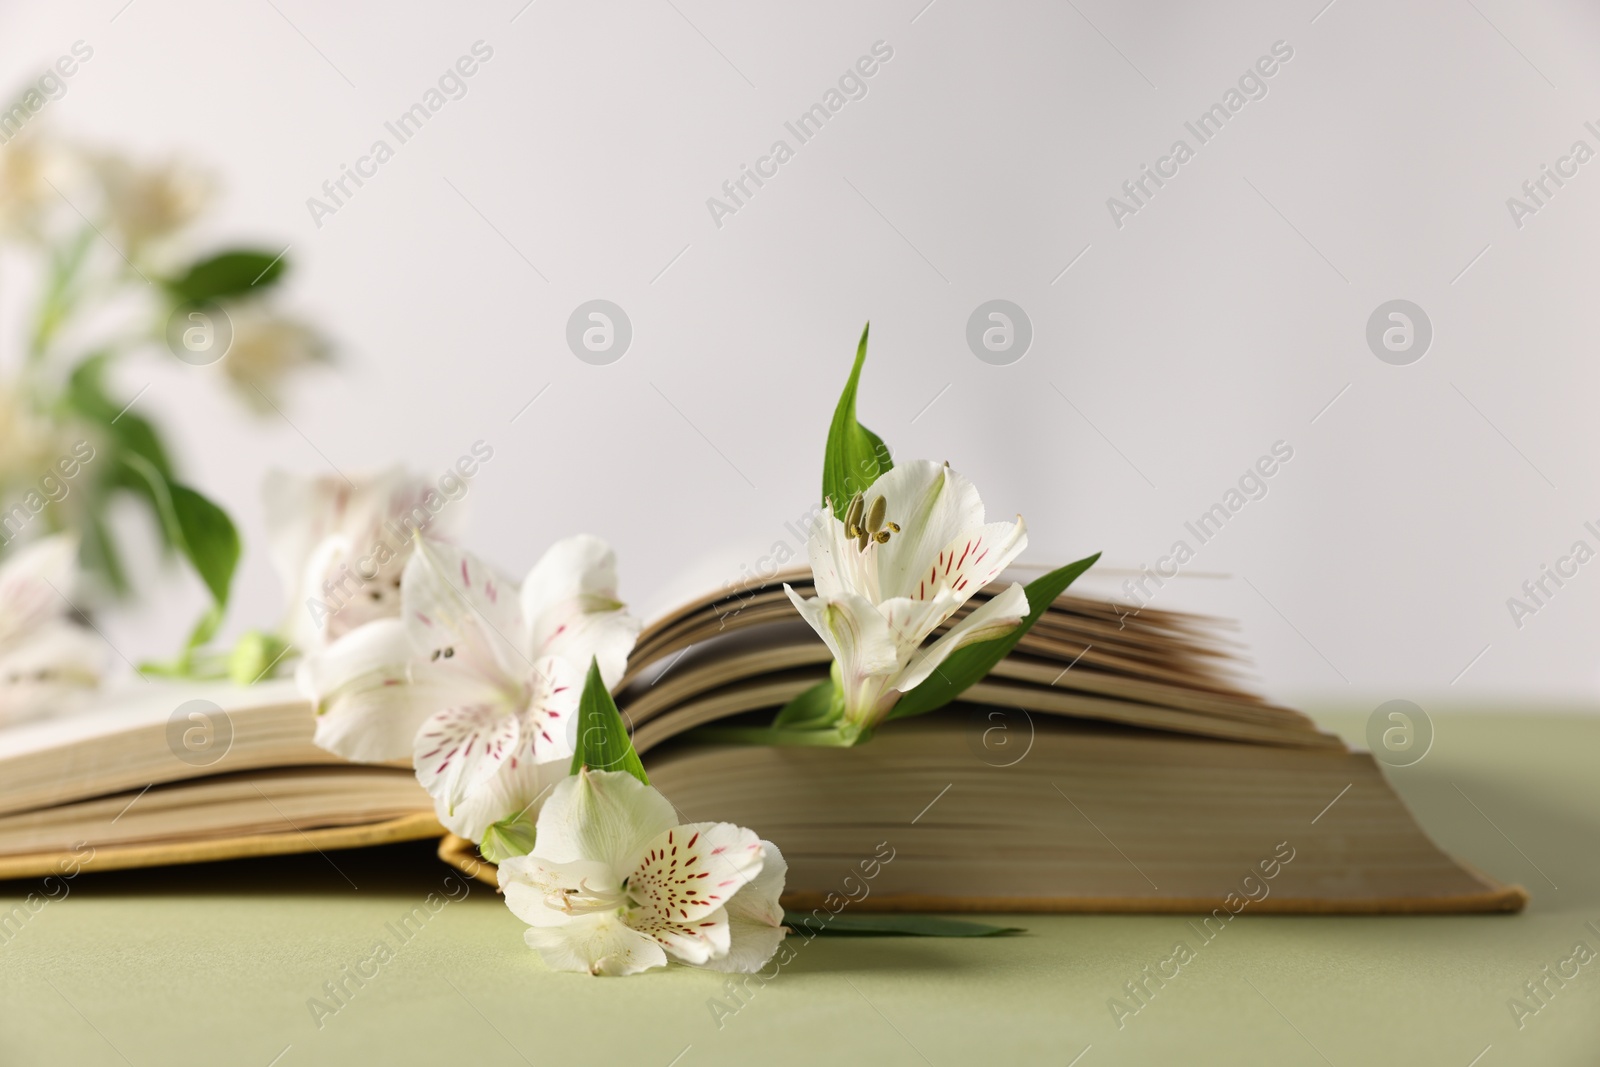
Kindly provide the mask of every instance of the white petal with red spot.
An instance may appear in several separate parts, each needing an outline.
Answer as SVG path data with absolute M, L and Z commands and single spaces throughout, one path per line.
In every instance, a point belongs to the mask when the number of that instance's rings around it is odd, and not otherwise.
M 431 716 L 416 735 L 413 760 L 418 780 L 429 793 L 449 810 L 454 809 L 468 792 L 493 776 L 509 761 L 517 745 L 520 734 L 518 718 L 493 705 L 479 704 L 446 709 Z
M 998 637 L 1010 632 L 1030 610 L 1026 594 L 1020 583 L 1014 583 L 1003 592 L 987 601 L 952 627 L 935 641 L 917 652 L 894 683 L 903 693 L 921 683 L 954 651 L 969 644 Z
M 402 612 L 415 652 L 429 661 L 495 680 L 508 687 L 525 674 L 533 661 L 526 651 L 526 630 L 513 586 L 489 566 L 468 553 L 444 544 L 419 543 L 406 567 L 402 584 Z
M 761 872 L 732 898 L 727 907 L 730 941 L 729 954 L 705 963 L 709 969 L 735 973 L 754 973 L 764 967 L 776 952 L 787 931 L 783 924 L 784 913 L 780 901 L 786 878 L 787 864 L 777 847 L 771 841 L 761 841 L 764 856 Z
M 543 657 L 535 662 L 529 681 L 530 695 L 526 708 L 521 712 L 523 744 L 515 758 L 530 759 L 539 763 L 570 760 L 574 750 L 574 739 L 571 732 L 582 689 L 582 677 L 577 666 L 569 661 L 555 657 Z

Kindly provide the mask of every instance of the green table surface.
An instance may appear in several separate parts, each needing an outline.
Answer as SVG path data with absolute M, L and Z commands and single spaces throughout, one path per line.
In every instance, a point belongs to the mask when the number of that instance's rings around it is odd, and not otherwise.
M 1569 959 L 1578 941 L 1600 953 L 1600 849 L 1600 716 L 1435 714 L 1435 746 L 1419 764 L 1389 773 L 1425 828 L 1450 852 L 1532 892 L 1531 907 L 1514 917 L 1294 917 L 1245 914 L 1204 946 L 1179 916 L 1009 916 L 1026 934 L 978 940 L 817 937 L 771 980 L 734 1000 L 720 975 L 680 967 L 620 981 L 549 972 L 521 940 L 522 926 L 485 885 L 444 906 L 402 943 L 393 927 L 450 876 L 424 845 L 136 872 L 84 872 L 0 945 L 0 1064 L 275 1065 L 382 1063 L 733 1065 L 809 1063 L 930 1064 L 1438 1064 L 1450 1067 L 1600 1063 L 1600 957 L 1535 1003 L 1523 989 Z M 1196 957 L 1119 1027 L 1108 1002 L 1182 939 Z M 392 955 L 335 1013 L 316 1018 L 308 1003 L 385 941 Z M 1328 713 L 1320 721 L 1360 744 L 1366 716 Z M 41 889 L 39 883 L 0 883 L 0 913 Z M 1507 1003 L 1518 996 L 1539 1009 L 1517 1021 Z

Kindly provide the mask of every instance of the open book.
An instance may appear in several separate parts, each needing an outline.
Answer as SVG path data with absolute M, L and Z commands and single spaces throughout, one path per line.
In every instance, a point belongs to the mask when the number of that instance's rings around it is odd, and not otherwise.
M 782 582 L 810 594 L 809 574 L 795 573 L 693 601 L 657 619 L 642 632 L 617 695 L 651 779 L 689 821 L 718 820 L 754 827 L 782 848 L 790 866 L 785 901 L 789 907 L 923 910 L 1445 912 L 1518 910 L 1527 898 L 1447 856 L 1424 835 L 1374 763 L 1293 710 L 1272 705 L 1241 685 L 1239 652 L 1217 620 L 1072 596 L 1061 597 L 992 673 L 948 709 L 883 725 L 870 742 L 852 749 L 734 745 L 714 739 L 719 724 L 765 724 L 782 704 L 828 675 L 829 653 L 791 607 Z M 312 712 L 285 682 L 247 689 L 164 689 L 129 704 L 0 733 L 0 878 L 50 874 L 69 862 L 94 869 L 347 847 L 444 834 L 408 768 L 350 765 L 312 745 Z M 469 843 L 446 837 L 440 855 L 481 876 L 484 867 Z

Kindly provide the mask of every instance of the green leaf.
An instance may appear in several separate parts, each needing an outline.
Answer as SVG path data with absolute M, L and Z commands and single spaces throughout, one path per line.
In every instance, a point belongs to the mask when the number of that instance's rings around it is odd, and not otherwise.
M 837 723 L 843 716 L 843 695 L 835 679 L 831 677 L 796 696 L 782 708 L 774 719 L 772 725 L 774 729 L 784 728 L 799 729 L 828 727 Z
M 102 454 L 93 458 L 92 484 L 105 490 L 125 489 L 140 495 L 159 517 L 161 505 L 159 495 L 149 479 L 126 460 L 129 455 L 142 459 L 167 483 L 174 478 L 173 466 L 155 425 L 128 409 L 128 403 L 111 397 L 104 379 L 110 357 L 99 352 L 82 361 L 71 371 L 62 400 L 71 412 L 100 427 L 104 433 Z M 91 502 L 88 510 L 92 521 L 101 522 L 101 529 L 92 530 L 85 542 L 85 563 L 104 574 L 114 591 L 125 594 L 130 587 L 107 528 L 97 516 L 104 515 L 105 501 L 103 496 Z M 163 520 L 157 523 L 165 548 L 176 547 Z
M 219 628 L 228 602 L 231 582 L 241 551 L 239 534 L 224 510 L 195 490 L 164 478 L 154 465 L 138 455 L 130 454 L 123 457 L 125 463 L 146 481 L 167 538 L 183 553 L 212 595 L 214 604 L 197 623 L 174 669 L 181 673 L 187 672 L 192 650 L 210 640 Z
M 194 262 L 182 276 L 165 280 L 164 284 L 178 303 L 201 302 L 241 295 L 252 290 L 263 291 L 277 282 L 288 266 L 282 256 L 259 250 L 235 249 Z
M 533 819 L 524 812 L 492 824 L 486 829 L 478 846 L 480 854 L 486 859 L 497 865 L 512 857 L 526 855 L 532 850 L 536 837 L 536 827 Z
M 829 502 L 836 517 L 843 519 L 852 498 L 868 488 L 893 466 L 889 449 L 879 437 L 858 423 L 856 416 L 856 397 L 859 379 L 866 355 L 870 322 L 861 335 L 853 367 L 832 419 L 825 451 L 822 491 L 824 499 Z
M 84 524 L 83 559 L 86 568 L 100 574 L 105 578 L 112 592 L 120 596 L 131 592 L 131 586 L 121 559 L 102 512 L 86 508 Z
M 173 478 L 173 467 L 157 431 L 152 423 L 128 409 L 127 402 L 118 402 L 109 395 L 103 378 L 109 360 L 105 354 L 96 354 L 83 361 L 70 373 L 65 396 L 68 406 L 78 414 L 104 428 L 117 448 L 145 458 L 167 481 Z M 147 487 L 143 480 L 122 478 L 123 483 L 141 491 Z
M 177 483 L 169 483 L 173 514 L 182 536 L 180 546 L 211 593 L 218 608 L 224 608 L 228 602 L 231 583 L 241 552 L 240 538 L 235 527 L 224 510 L 195 490 Z
M 641 762 L 633 747 L 620 713 L 600 674 L 597 660 L 593 658 L 580 700 L 576 725 L 577 735 L 570 773 L 575 774 L 584 767 L 594 770 L 626 771 L 648 786 L 649 781 Z
M 1100 552 L 1053 571 L 1024 586 L 1030 611 L 1019 625 L 1003 636 L 969 645 L 954 652 L 922 683 L 902 696 L 890 712 L 888 719 L 902 718 L 925 713 L 944 706 L 956 699 L 968 688 L 983 678 L 1004 658 L 1066 588 L 1100 558 Z
M 933 916 L 902 914 L 883 914 L 833 915 L 824 920 L 814 914 L 785 912 L 784 924 L 800 935 L 819 934 L 857 936 L 986 937 L 1026 932 L 1023 928 L 996 925 Z

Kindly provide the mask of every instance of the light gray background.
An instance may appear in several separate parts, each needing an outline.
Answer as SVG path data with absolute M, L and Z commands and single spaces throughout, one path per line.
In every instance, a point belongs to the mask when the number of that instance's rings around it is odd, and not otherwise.
M 0 8 L 0 70 L 18 86 L 80 38 L 96 51 L 49 114 L 58 132 L 108 140 L 152 156 L 178 151 L 218 170 L 227 190 L 202 237 L 290 246 L 292 301 L 335 335 L 341 366 L 300 380 L 283 418 L 255 422 L 200 369 L 156 357 L 127 368 L 121 386 L 172 427 L 193 480 L 230 506 L 249 538 L 231 628 L 275 620 L 283 597 L 265 556 L 258 488 L 265 466 L 353 471 L 397 461 L 438 472 L 481 437 L 496 453 L 470 490 L 473 545 L 519 573 L 557 536 L 589 529 L 619 547 L 626 595 L 647 610 L 733 575 L 768 552 L 816 494 L 826 423 L 863 321 L 874 322 L 861 416 L 903 455 L 948 459 L 976 480 L 992 513 L 1027 516 L 1033 560 L 1054 563 L 1104 548 L 1110 568 L 1150 564 L 1277 439 L 1295 456 L 1154 603 L 1238 617 L 1269 693 L 1290 701 L 1590 701 L 1595 694 L 1600 562 L 1591 563 L 1519 630 L 1505 602 L 1600 518 L 1600 474 L 1591 445 L 1596 377 L 1591 287 L 1600 202 L 1600 161 L 1592 162 L 1519 231 L 1505 201 L 1569 147 L 1600 114 L 1600 15 L 1592 5 L 1491 0 L 1181 3 L 818 3 L 787 6 L 656 0 L 600 5 L 557 0 L 431 5 L 103 0 Z M 339 214 L 315 228 L 305 203 L 480 38 L 495 57 Z M 1115 228 L 1105 204 L 1247 69 L 1281 39 L 1295 57 L 1138 215 Z M 704 203 L 880 39 L 895 56 L 736 216 L 715 227 Z M 178 574 L 151 585 L 152 603 L 112 619 L 111 637 L 131 658 L 168 653 L 201 603 L 198 587 Z M 964 341 L 968 314 L 993 297 L 1025 307 L 1036 331 L 1030 353 L 1010 367 L 980 363 Z M 1411 367 L 1380 363 L 1363 339 L 1372 309 L 1396 297 L 1415 301 L 1432 317 L 1433 348 Z M 633 321 L 632 349 L 609 367 L 580 363 L 563 342 L 571 310 L 595 297 L 616 301 Z

